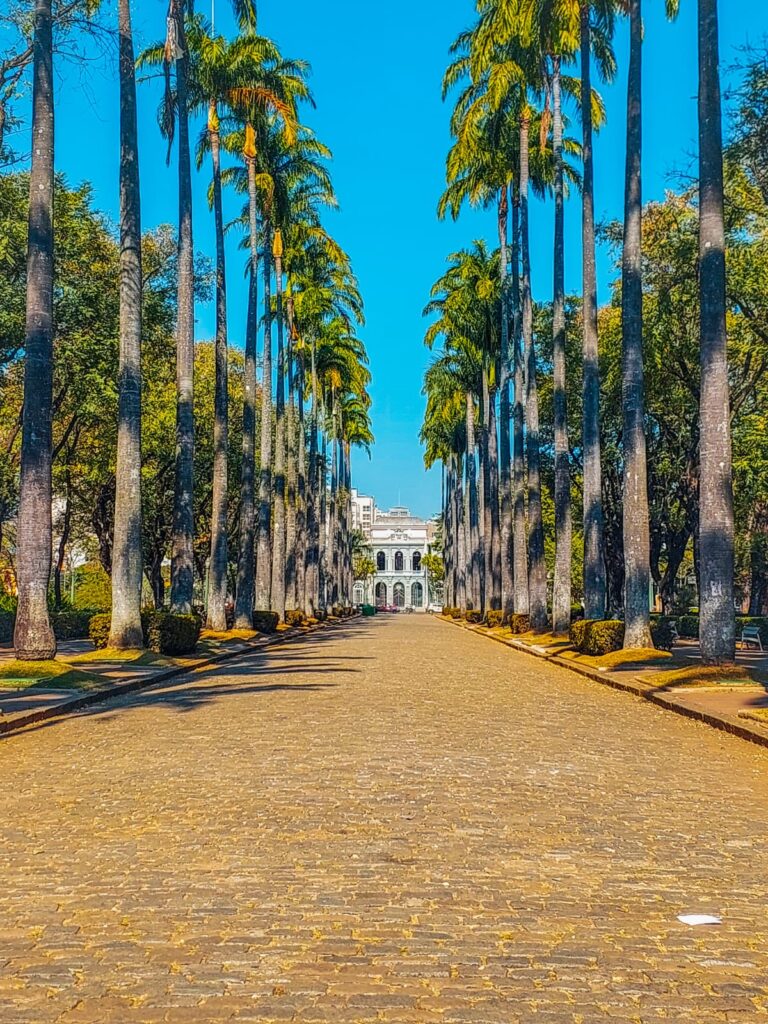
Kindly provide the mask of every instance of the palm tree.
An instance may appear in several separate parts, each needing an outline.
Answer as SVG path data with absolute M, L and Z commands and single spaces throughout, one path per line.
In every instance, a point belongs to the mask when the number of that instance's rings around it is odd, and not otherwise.
M 583 341 L 583 402 L 582 431 L 583 468 L 584 590 L 585 616 L 589 619 L 600 619 L 605 615 L 606 592 L 606 577 L 604 557 L 600 424 L 600 385 L 598 355 L 598 322 L 595 233 L 595 208 L 591 68 L 593 11 L 600 21 L 604 37 L 608 40 L 612 35 L 615 0 L 580 0 L 581 109 L 583 174 L 582 203 L 582 232 L 583 306 L 582 319 Z M 611 49 L 604 48 L 603 76 L 607 81 L 613 78 L 615 63 Z
M 52 14 L 51 0 L 34 0 L 32 148 L 28 226 L 25 362 L 20 489 L 17 535 L 17 570 L 18 606 L 14 636 L 17 657 L 22 660 L 44 660 L 55 656 L 56 642 L 48 616 L 47 597 L 51 564 L 52 536 L 51 503 L 53 336 L 53 248 L 54 134 Z
M 734 520 L 732 482 L 732 463 L 726 323 L 726 291 L 722 119 L 719 71 L 719 49 L 717 0 L 698 0 L 699 63 L 700 227 L 701 376 L 700 405 L 700 509 L 699 532 L 700 616 L 701 653 L 706 665 L 733 662 L 735 655 L 735 631 L 733 581 L 734 567 Z
M 115 648 L 143 648 L 143 633 L 141 619 L 142 562 L 141 473 L 141 376 L 142 276 L 140 199 L 134 51 L 129 0 L 119 0 L 119 66 L 121 105 L 120 120 L 120 194 L 121 216 L 120 249 L 120 326 L 119 399 L 114 534 L 112 561 L 112 612 L 109 645 Z
M 643 307 L 642 280 L 642 189 L 641 185 L 642 129 L 642 0 L 627 0 L 630 22 L 630 59 L 628 79 L 624 238 L 622 266 L 622 335 L 623 339 L 622 388 L 624 467 L 623 478 L 623 533 L 625 568 L 625 648 L 652 647 L 649 606 L 650 576 L 650 539 L 648 499 L 646 441 L 644 430 Z M 667 12 L 671 17 L 677 9 L 677 0 L 667 0 Z

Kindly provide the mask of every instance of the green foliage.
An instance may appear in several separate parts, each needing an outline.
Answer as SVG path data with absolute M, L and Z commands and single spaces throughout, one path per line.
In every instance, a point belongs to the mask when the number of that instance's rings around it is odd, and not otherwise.
M 111 607 L 111 581 L 109 576 L 100 564 L 96 562 L 91 562 L 77 568 L 75 579 L 75 608 L 93 611 L 108 611 Z
M 516 635 L 527 633 L 531 630 L 530 616 L 524 614 L 514 613 L 509 616 L 508 623 L 511 632 Z
M 288 626 L 302 626 L 304 622 L 304 615 L 302 611 L 298 609 L 288 609 L 285 613 L 285 621 Z
M 183 615 L 160 611 L 154 611 L 142 616 L 142 623 L 145 635 L 145 645 L 152 651 L 172 656 L 190 654 L 194 652 L 199 639 L 201 627 L 200 619 L 195 615 Z
M 486 614 L 485 621 L 487 626 L 491 628 L 502 626 L 503 614 L 502 610 L 489 610 Z
M 144 640 L 144 645 L 150 650 L 171 656 L 194 653 L 200 635 L 201 625 L 200 619 L 195 615 L 180 615 L 164 611 L 146 610 L 141 614 Z M 108 646 L 111 624 L 111 613 L 101 613 L 92 616 L 89 626 L 89 636 L 96 649 L 103 649 Z
M 92 616 L 89 623 L 89 637 L 91 641 L 96 649 L 103 649 L 107 647 L 111 628 L 111 613 L 99 613 Z
M 601 656 L 621 649 L 623 645 L 624 631 L 624 622 L 619 620 L 588 620 L 582 619 L 572 624 L 570 632 L 570 640 L 572 644 L 579 652 L 593 656 Z
M 270 634 L 275 632 L 279 623 L 279 617 L 277 613 L 269 611 L 255 611 L 253 614 L 253 628 L 258 631 L 266 634 Z
M 676 621 L 678 633 L 681 638 L 698 639 L 699 631 L 699 615 L 688 614 L 679 617 Z
M 479 610 L 468 609 L 465 616 L 467 622 L 471 624 L 481 624 L 483 621 L 483 612 Z
M 56 639 L 62 641 L 78 639 L 85 639 L 89 637 L 90 622 L 96 612 L 94 608 L 77 608 L 64 608 L 51 614 L 51 623 Z
M 654 644 L 658 650 L 667 651 L 671 651 L 675 643 L 675 639 L 672 627 L 672 620 L 663 616 L 651 622 L 651 632 Z

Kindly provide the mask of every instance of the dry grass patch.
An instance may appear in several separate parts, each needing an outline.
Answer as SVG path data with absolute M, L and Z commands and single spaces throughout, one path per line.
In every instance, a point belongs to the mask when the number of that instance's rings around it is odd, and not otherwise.
M 757 708 L 753 709 L 748 709 L 739 711 L 739 717 L 755 721 L 765 726 L 768 726 L 768 708 Z
M 22 690 L 32 688 L 71 690 L 96 690 L 102 682 L 97 675 L 74 668 L 69 664 L 61 661 L 31 661 L 12 660 L 0 664 L 0 690 Z
M 562 651 L 562 657 L 599 670 L 639 669 L 647 666 L 650 667 L 659 662 L 672 660 L 671 652 L 662 651 L 652 648 L 646 648 L 624 649 L 599 656 L 588 655 L 580 652 L 573 648 Z
M 103 648 L 73 656 L 67 660 L 74 664 L 87 663 L 106 663 L 129 664 L 140 666 L 150 665 L 159 667 L 166 666 L 172 666 L 174 663 L 172 659 L 158 653 L 144 649 L 125 649 Z
M 242 629 L 235 628 L 227 631 L 217 631 L 206 629 L 202 629 L 200 637 L 201 640 L 224 641 L 240 640 L 245 641 L 251 640 L 260 636 L 259 632 L 253 629 L 241 628 Z
M 758 685 L 764 685 L 768 680 L 763 674 L 742 665 L 722 666 L 707 666 L 694 664 L 666 672 L 654 673 L 648 680 L 660 688 L 681 687 L 698 687 Z
M 526 633 L 515 635 L 515 640 L 516 638 L 524 643 L 555 650 L 565 650 L 572 646 L 568 636 L 560 635 L 556 635 L 550 632 L 544 633 L 537 633 L 530 631 Z

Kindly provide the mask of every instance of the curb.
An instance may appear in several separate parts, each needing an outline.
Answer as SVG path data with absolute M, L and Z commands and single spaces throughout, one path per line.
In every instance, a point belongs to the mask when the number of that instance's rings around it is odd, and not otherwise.
M 137 678 L 76 697 L 55 706 L 32 711 L 5 723 L 0 717 L 0 740 L 23 730 L 32 725 L 64 717 L 83 708 L 161 684 L 183 675 L 191 675 L 211 666 L 256 650 L 267 649 L 281 643 L 292 642 L 328 628 L 334 628 L 343 621 L 352 621 L 360 616 L 355 615 L 346 620 L 328 621 L 307 627 L 292 627 L 290 632 L 267 635 L 251 641 L 242 641 L 236 650 L 223 651 L 193 665 L 179 666 L 165 670 L 149 678 Z
M 507 647 L 517 650 L 618 691 L 625 692 L 644 700 L 664 709 L 719 730 L 762 747 L 768 749 L 768 734 L 745 725 L 741 725 L 716 714 L 688 707 L 666 697 L 638 683 L 624 682 L 608 675 L 582 665 L 575 664 L 554 654 L 538 651 L 519 641 L 504 638 L 480 631 L 477 627 L 465 624 L 460 621 L 437 616 L 440 620 L 460 627 L 479 636 L 488 638 Z

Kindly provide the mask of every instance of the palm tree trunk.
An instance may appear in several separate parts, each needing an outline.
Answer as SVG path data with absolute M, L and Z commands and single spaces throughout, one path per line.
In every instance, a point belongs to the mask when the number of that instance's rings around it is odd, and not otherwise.
M 468 585 L 467 606 L 478 611 L 481 607 L 482 596 L 481 585 L 481 569 L 482 553 L 480 543 L 480 532 L 476 462 L 475 419 L 474 398 L 471 392 L 466 393 L 466 469 L 467 477 L 469 544 L 468 553 Z
M 306 475 L 306 451 L 304 401 L 304 352 L 300 352 L 298 358 L 297 389 L 297 485 L 296 546 L 296 579 L 297 605 L 306 615 L 307 607 L 306 587 L 307 579 L 307 498 Z
M 318 461 L 318 474 L 317 485 L 318 489 L 319 523 L 318 586 L 320 607 L 327 608 L 328 602 L 328 537 L 329 533 L 328 512 L 327 463 L 327 439 L 325 409 L 321 410 L 321 418 L 323 425 L 320 436 L 320 451 Z
M 720 91 L 718 14 L 716 0 L 699 0 L 698 12 L 699 44 L 700 241 L 701 363 L 700 420 L 700 631 L 702 659 L 706 665 L 733 662 L 735 658 L 734 584 L 734 520 L 732 478 L 732 458 L 726 324 L 726 281 L 721 97 Z
M 520 194 L 519 185 L 513 195 L 512 213 L 513 315 L 512 356 L 514 379 L 513 431 L 513 517 L 512 540 L 513 612 L 526 615 L 529 611 L 528 584 L 528 549 L 526 533 L 524 427 L 524 368 L 521 342 L 522 334 L 522 303 L 520 273 Z
M 274 478 L 273 482 L 274 502 L 272 555 L 271 605 L 282 621 L 285 617 L 286 597 L 286 435 L 285 408 L 285 359 L 282 266 L 282 241 L 280 233 L 276 232 L 273 252 L 275 266 L 277 340 L 277 369 L 276 380 Z
M 256 609 L 267 612 L 271 607 L 272 556 L 271 541 L 272 453 L 272 323 L 271 300 L 271 263 L 270 256 L 272 244 L 271 225 L 265 219 L 263 232 L 264 244 L 263 252 L 264 308 L 264 340 L 262 364 L 262 390 L 258 524 L 257 539 L 256 582 Z
M 287 386 L 288 402 L 286 420 L 287 451 L 286 496 L 286 608 L 293 610 L 298 607 L 297 584 L 297 520 L 298 448 L 295 394 L 295 365 L 293 345 L 293 301 L 289 295 L 287 303 L 288 345 L 286 356 L 287 360 Z
M 235 623 L 238 629 L 252 628 L 255 593 L 255 455 L 256 423 L 258 304 L 257 288 L 258 278 L 258 227 L 256 198 L 255 163 L 253 158 L 246 157 L 249 185 L 249 232 L 250 254 L 248 307 L 246 331 L 244 383 L 243 434 L 241 475 L 240 542 L 236 596 Z
M 461 455 L 455 454 L 455 489 L 454 512 L 456 544 L 456 607 L 465 610 L 467 606 L 467 570 L 468 559 L 466 538 L 467 540 L 465 509 L 465 500 L 463 484 L 463 469 Z
M 547 585 L 541 495 L 539 422 L 535 343 L 533 333 L 533 311 L 532 307 L 529 228 L 529 120 L 525 117 L 521 118 L 520 140 L 521 165 L 520 182 L 521 209 L 522 317 L 525 369 L 525 412 L 528 498 L 529 611 L 532 630 L 538 632 L 545 631 L 548 623 L 547 606 Z
M 641 0 L 630 0 L 630 60 L 628 86 L 624 242 L 622 276 L 623 371 L 622 386 L 624 467 L 623 496 L 623 535 L 625 566 L 625 628 L 624 647 L 643 648 L 652 646 L 649 611 L 650 567 L 650 547 L 644 407 L 642 261 L 642 204 L 641 171 L 642 115 L 641 83 L 642 79 L 642 27 Z
M 591 53 L 590 0 L 582 0 L 580 15 L 581 23 L 581 86 L 583 153 L 582 225 L 583 292 L 583 428 L 582 432 L 583 464 L 584 574 L 585 615 L 587 619 L 601 619 L 605 615 L 606 597 L 606 576 L 604 555 L 600 423 L 599 419 L 600 387 L 598 352 L 598 322 L 595 233 L 593 133 L 591 110 Z
M 497 610 L 501 608 L 501 541 L 499 491 L 499 463 L 496 400 L 496 390 L 491 390 L 489 394 L 487 448 L 489 487 L 490 529 L 490 551 L 488 592 L 487 605 L 492 609 Z
M 569 633 L 571 617 L 571 572 L 572 550 L 571 493 L 567 413 L 565 293 L 564 224 L 563 135 L 560 57 L 555 55 L 552 59 L 553 125 L 553 145 L 555 165 L 555 231 L 554 256 L 553 356 L 554 384 L 554 445 L 555 455 L 554 488 L 556 549 L 553 594 L 553 633 L 558 634 Z
M 227 631 L 226 609 L 228 568 L 227 518 L 228 504 L 228 367 L 225 257 L 220 157 L 219 123 L 215 104 L 211 104 L 208 129 L 211 148 L 216 246 L 216 328 L 215 351 L 214 430 L 214 447 L 210 555 L 207 612 L 207 627 L 216 631 Z
M 509 259 L 508 250 L 508 192 L 506 186 L 499 194 L 497 216 L 500 251 L 501 293 L 501 351 L 499 449 L 500 528 L 501 560 L 501 606 L 506 617 L 512 613 L 514 605 L 512 492 L 511 481 L 510 396 L 510 367 L 512 356 L 509 327 L 510 317 L 508 270 Z M 513 284 L 512 307 L 517 302 L 517 295 Z
M 51 0 L 36 0 L 34 8 L 32 146 L 28 227 L 25 360 L 20 489 L 17 534 L 17 576 L 18 602 L 14 639 L 17 658 L 23 660 L 43 660 L 55 657 L 56 642 L 50 623 L 47 604 L 52 552 L 52 439 L 54 198 L 54 122 Z
M 307 548 L 306 595 L 305 603 L 308 610 L 314 616 L 319 608 L 319 532 L 318 481 L 319 477 L 318 456 L 318 433 L 316 351 L 314 338 L 311 344 L 311 398 L 309 468 L 307 494 Z
M 141 617 L 141 601 L 143 568 L 142 549 L 141 468 L 141 376 L 142 276 L 140 197 L 134 50 L 129 0 L 119 0 L 120 150 L 120 345 L 118 378 L 119 396 L 112 574 L 112 611 L 109 647 L 126 649 L 144 647 Z
M 171 607 L 174 612 L 187 614 L 193 611 L 194 569 L 194 407 L 194 271 L 192 217 L 192 195 L 187 90 L 188 60 L 183 14 L 177 9 L 175 15 L 177 40 L 180 51 L 176 58 L 176 100 L 178 119 L 178 174 L 179 208 L 177 306 L 177 369 L 176 464 L 174 498 L 174 517 L 171 568 Z

